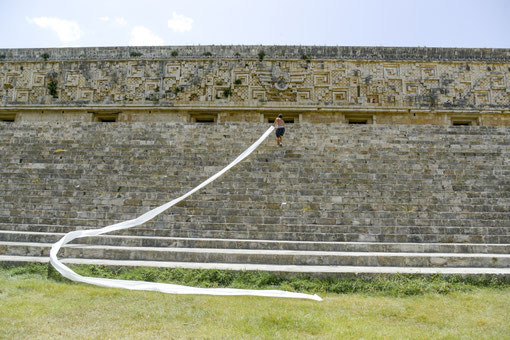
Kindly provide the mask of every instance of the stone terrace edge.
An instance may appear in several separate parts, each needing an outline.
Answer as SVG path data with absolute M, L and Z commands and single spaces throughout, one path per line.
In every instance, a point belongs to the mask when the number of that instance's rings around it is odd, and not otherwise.
M 89 47 L 47 48 L 28 48 L 0 49 L 0 60 L 18 61 L 40 61 L 46 53 L 46 60 L 116 59 L 133 59 L 133 53 L 142 53 L 138 57 L 144 59 L 193 58 L 259 58 L 259 53 L 263 51 L 265 59 L 302 59 L 306 58 L 323 59 L 392 60 L 453 61 L 462 61 L 505 62 L 510 61 L 510 49 L 496 48 L 447 48 L 425 47 L 378 47 L 356 46 L 310 46 L 240 45 L 200 45 L 198 46 L 149 46 Z

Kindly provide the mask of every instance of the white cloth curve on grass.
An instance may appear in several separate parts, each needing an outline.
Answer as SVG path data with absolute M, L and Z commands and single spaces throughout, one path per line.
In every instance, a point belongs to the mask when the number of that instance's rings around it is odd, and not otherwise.
M 134 219 L 111 225 L 99 229 L 85 230 L 78 230 L 70 232 L 63 236 L 59 241 L 52 245 L 50 252 L 50 263 L 57 271 L 69 280 L 105 287 L 135 290 L 155 291 L 172 294 L 189 294 L 235 296 L 247 295 L 256 296 L 311 299 L 311 300 L 322 301 L 319 296 L 307 294 L 276 290 L 255 290 L 224 288 L 201 288 L 170 284 L 149 282 L 87 277 L 79 275 L 58 260 L 57 255 L 61 247 L 70 242 L 78 238 L 96 236 L 133 227 L 138 226 L 150 220 L 207 185 L 222 175 L 247 157 L 270 135 L 275 128 L 271 126 L 258 140 L 228 165 L 220 171 L 206 180 L 196 187 L 185 194 Z

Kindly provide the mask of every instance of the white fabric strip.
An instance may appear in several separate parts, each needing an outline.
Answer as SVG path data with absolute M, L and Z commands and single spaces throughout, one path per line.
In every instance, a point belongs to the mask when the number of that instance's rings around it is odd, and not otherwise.
M 76 273 L 59 261 L 57 257 L 58 252 L 62 246 L 78 238 L 94 236 L 138 226 L 150 220 L 207 185 L 212 182 L 248 156 L 265 140 L 274 129 L 272 125 L 258 140 L 227 166 L 217 173 L 187 193 L 134 219 L 104 227 L 100 229 L 86 230 L 80 230 L 69 232 L 61 239 L 53 245 L 50 251 L 50 263 L 59 273 L 70 280 L 80 282 L 101 286 L 115 288 L 121 288 L 133 290 L 139 290 L 156 291 L 173 294 L 229 295 L 234 296 L 246 295 L 272 297 L 299 298 L 321 301 L 323 300 L 317 295 L 298 293 L 276 290 L 254 290 L 223 288 L 200 288 L 169 284 L 148 282 L 85 277 Z

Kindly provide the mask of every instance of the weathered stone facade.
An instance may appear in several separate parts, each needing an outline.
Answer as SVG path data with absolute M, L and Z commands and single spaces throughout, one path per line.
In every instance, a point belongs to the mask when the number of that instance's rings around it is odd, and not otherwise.
M 446 125 L 457 124 L 510 126 L 510 49 L 461 49 L 354 47 L 196 46 L 188 47 L 21 49 L 0 49 L 0 119 L 5 120 L 30 121 L 93 121 L 164 121 L 185 122 L 202 121 L 225 122 L 264 122 L 280 113 L 297 122 L 328 122 L 394 124 L 427 124 Z

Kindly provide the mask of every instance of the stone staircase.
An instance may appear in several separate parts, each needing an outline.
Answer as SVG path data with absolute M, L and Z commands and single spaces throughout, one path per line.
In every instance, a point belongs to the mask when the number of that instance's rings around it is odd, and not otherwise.
M 327 124 L 323 125 L 288 125 L 284 148 L 277 147 L 272 136 L 248 158 L 215 182 L 144 225 L 110 235 L 80 239 L 62 249 L 59 254 L 64 263 L 85 263 L 115 266 L 144 266 L 261 270 L 281 272 L 302 272 L 317 275 L 342 275 L 356 273 L 393 273 L 496 274 L 510 276 L 510 128 L 479 127 L 399 126 Z M 14 124 L 0 123 L 0 263 L 47 262 L 51 245 L 71 230 L 97 228 L 136 217 L 185 193 L 225 166 L 261 135 L 268 127 L 261 124 L 200 124 L 154 123 L 110 124 L 106 123 Z

